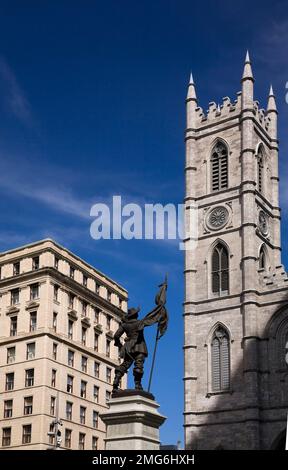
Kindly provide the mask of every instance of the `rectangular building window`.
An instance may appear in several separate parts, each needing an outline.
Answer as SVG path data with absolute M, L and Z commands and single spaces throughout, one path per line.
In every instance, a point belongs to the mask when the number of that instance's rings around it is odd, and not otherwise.
M 57 343 L 53 343 L 52 356 L 53 359 L 56 360 L 57 360 L 57 351 L 58 345 Z
M 13 263 L 13 276 L 16 276 L 20 274 L 20 262 L 17 262 Z
M 74 279 L 75 274 L 75 270 L 71 265 L 70 267 L 70 278 Z
M 30 285 L 30 300 L 35 300 L 39 298 L 39 284 L 37 283 Z
M 107 339 L 106 340 L 106 356 L 109 357 L 110 357 L 111 351 L 111 340 Z
M 106 315 L 106 326 L 107 330 L 111 330 L 111 320 L 112 320 L 110 315 Z
M 94 363 L 94 376 L 97 378 L 99 378 L 100 368 L 100 363 L 96 361 Z
M 95 385 L 94 384 L 93 391 L 93 395 L 94 401 L 98 403 L 99 401 L 99 387 Z
M 11 306 L 18 304 L 19 304 L 20 300 L 20 289 L 18 288 L 14 289 L 12 289 L 11 292 Z
M 14 362 L 15 362 L 16 352 L 16 347 L 11 347 L 7 348 L 7 362 L 8 364 Z
M 110 290 L 108 288 L 107 293 L 107 299 L 110 303 L 111 302 L 112 294 Z
M 98 450 L 98 437 L 94 436 L 92 436 L 92 450 Z
M 33 396 L 28 396 L 30 397 L 24 397 L 24 415 L 28 415 L 32 414 L 33 410 Z
M 82 327 L 81 334 L 81 339 L 82 345 L 86 346 L 84 345 L 86 345 L 87 329 L 86 327 Z
M 72 340 L 73 338 L 73 323 L 75 323 L 71 320 L 68 320 L 68 338 Z
M 66 419 L 71 421 L 72 419 L 72 411 L 73 403 L 72 403 L 68 401 L 66 403 Z
M 7 391 L 15 389 L 14 388 L 14 372 L 11 372 L 6 374 L 5 386 L 5 390 Z
M 55 444 L 54 440 L 55 442 L 55 435 L 54 422 L 52 422 L 49 426 L 49 443 L 50 445 L 54 445 Z
M 100 284 L 96 282 L 95 283 L 95 290 L 96 294 L 98 294 L 99 296 L 100 290 Z
M 28 425 L 23 425 L 22 442 L 22 444 L 27 444 L 31 443 L 32 429 L 32 425 L 30 424 Z
M 30 387 L 34 386 L 34 369 L 27 369 L 25 372 L 25 387 Z
M 81 359 L 81 368 L 82 372 L 88 373 L 87 372 L 87 364 L 88 360 L 86 356 L 82 356 Z
M 88 277 L 87 276 L 83 274 L 83 284 L 86 288 L 87 287 L 88 279 Z
M 13 414 L 13 400 L 5 400 L 4 403 L 4 418 L 11 418 Z
M 54 268 L 58 270 L 59 268 L 59 258 L 56 256 L 54 256 Z
M 37 327 L 37 312 L 31 312 L 30 315 L 30 332 L 35 331 Z
M 109 367 L 107 367 L 106 370 L 106 381 L 109 383 L 111 383 L 112 379 L 112 369 Z
M 53 297 L 54 301 L 58 302 L 59 291 L 59 287 L 58 285 L 54 285 L 53 290 Z
M 27 344 L 26 359 L 29 360 L 34 359 L 35 357 L 35 342 L 31 343 L 29 343 Z
M 52 396 L 51 395 L 50 406 L 50 415 L 55 416 L 56 406 L 56 397 Z
M 79 433 L 79 450 L 85 450 L 85 434 L 83 433 Z
M 39 256 L 36 256 L 32 258 L 32 269 L 34 270 L 38 270 L 39 268 Z
M 2 447 L 10 446 L 11 444 L 11 427 L 7 428 L 3 428 L 2 431 Z
M 100 320 L 100 309 L 98 308 L 94 308 L 94 322 L 97 324 L 99 324 Z
M 93 410 L 92 424 L 93 428 L 98 428 L 98 421 L 99 413 L 97 411 Z
M 80 424 L 85 424 L 86 416 L 86 408 L 82 406 L 80 406 Z
M 111 392 L 107 390 L 106 393 L 106 402 L 108 402 L 111 398 Z
M 73 393 L 73 383 L 74 377 L 70 375 L 67 375 L 67 392 L 69 393 Z
M 68 307 L 73 310 L 74 308 L 75 295 L 71 294 L 72 293 L 68 293 Z
M 68 364 L 70 367 L 74 367 L 74 359 L 75 355 L 74 351 L 70 350 L 68 350 Z
M 94 351 L 98 352 L 99 348 L 99 334 L 95 332 L 94 335 Z
M 52 327 L 55 333 L 57 330 L 57 312 L 53 312 L 53 320 Z
M 87 316 L 87 309 L 88 305 L 87 302 L 83 301 L 82 302 L 82 314 L 83 316 Z
M 87 382 L 82 380 L 81 381 L 80 390 L 80 394 L 81 398 L 86 398 Z
M 11 317 L 10 320 L 10 336 L 16 336 L 17 334 L 17 316 L 13 317 Z
M 51 387 L 56 387 L 56 375 L 57 371 L 54 369 L 52 369 L 51 378 Z
M 65 447 L 70 449 L 71 447 L 72 434 L 72 430 L 68 429 L 65 429 Z

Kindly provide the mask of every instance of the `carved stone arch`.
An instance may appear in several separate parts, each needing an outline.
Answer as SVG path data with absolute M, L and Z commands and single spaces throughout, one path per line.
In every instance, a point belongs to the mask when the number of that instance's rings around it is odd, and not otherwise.
M 214 249 L 218 244 L 222 244 L 227 250 L 228 252 L 229 258 L 233 256 L 230 250 L 230 248 L 226 241 L 221 238 L 216 238 L 211 244 L 208 250 L 207 254 L 208 258 L 207 257 L 205 261 L 208 262 L 208 259 L 211 258 L 212 253 Z
M 262 151 L 264 158 L 266 155 L 265 147 L 262 141 L 261 141 L 257 143 L 255 151 L 255 156 L 258 156 L 261 151 Z
M 259 269 L 263 269 L 266 271 L 270 270 L 270 260 L 269 253 L 267 247 L 265 243 L 263 243 L 259 245 L 258 251 Z M 261 258 L 262 252 L 264 255 L 264 266 L 262 266 Z
M 282 322 L 287 320 L 288 322 L 288 301 L 287 299 L 287 304 L 282 307 L 277 309 L 273 314 L 267 323 L 265 328 L 264 330 L 263 337 L 266 338 L 275 338 L 276 336 L 277 331 Z
M 229 155 L 233 152 L 231 152 L 229 144 L 227 140 L 220 136 L 216 136 L 211 142 L 208 149 L 209 155 L 208 153 L 209 157 L 207 158 L 211 158 L 211 155 L 214 147 L 216 146 L 217 142 L 221 142 L 222 143 L 227 147 L 228 155 Z
M 211 343 L 211 341 L 215 332 L 218 328 L 222 328 L 227 331 L 227 333 L 229 337 L 229 341 L 232 342 L 233 342 L 233 340 L 231 332 L 229 327 L 224 323 L 220 321 L 217 321 L 210 329 L 207 336 L 207 344 Z
M 264 331 L 264 337 L 269 339 L 268 346 L 268 358 L 269 368 L 275 372 L 284 372 L 287 370 L 287 366 L 285 362 L 285 345 L 288 340 L 288 304 L 275 312 L 268 322 Z

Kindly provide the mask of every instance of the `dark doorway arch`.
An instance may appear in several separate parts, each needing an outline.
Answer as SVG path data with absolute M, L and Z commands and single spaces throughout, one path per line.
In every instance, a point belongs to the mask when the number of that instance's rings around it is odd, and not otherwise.
M 284 430 L 280 432 L 273 442 L 272 447 L 271 445 L 271 450 L 285 450 L 286 438 L 286 429 L 284 429 Z

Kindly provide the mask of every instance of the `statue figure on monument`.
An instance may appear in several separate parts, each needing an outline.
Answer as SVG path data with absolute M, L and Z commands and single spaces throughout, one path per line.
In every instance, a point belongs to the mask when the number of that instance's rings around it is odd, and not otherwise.
M 155 298 L 156 307 L 143 318 L 139 320 L 138 315 L 140 308 L 130 308 L 121 323 L 114 335 L 114 343 L 119 348 L 120 356 L 123 360 L 119 366 L 115 368 L 115 376 L 113 384 L 113 393 L 118 390 L 121 378 L 125 375 L 134 362 L 133 372 L 135 387 L 136 390 L 143 390 L 142 383 L 142 379 L 144 372 L 144 362 L 148 354 L 148 352 L 144 336 L 144 327 L 158 323 L 156 343 L 166 331 L 168 324 L 168 314 L 165 306 L 166 302 L 167 280 L 166 276 L 164 283 L 160 285 L 160 289 Z M 125 332 L 126 336 L 122 345 L 120 338 Z

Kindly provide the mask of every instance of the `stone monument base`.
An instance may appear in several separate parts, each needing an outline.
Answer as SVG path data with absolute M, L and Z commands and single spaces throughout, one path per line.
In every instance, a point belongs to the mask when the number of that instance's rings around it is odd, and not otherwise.
M 109 410 L 101 414 L 100 417 L 106 425 L 106 450 L 159 450 L 160 446 L 159 433 L 159 429 L 166 418 L 158 412 L 159 406 L 154 399 L 153 395 L 145 391 L 131 390 L 118 391 L 113 393 L 111 400 L 109 400 Z

